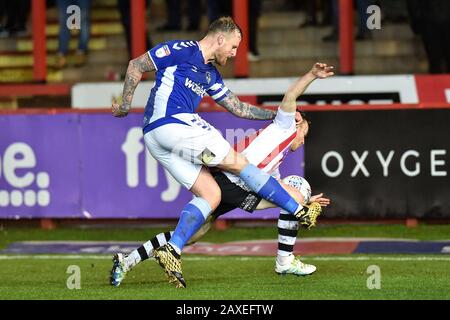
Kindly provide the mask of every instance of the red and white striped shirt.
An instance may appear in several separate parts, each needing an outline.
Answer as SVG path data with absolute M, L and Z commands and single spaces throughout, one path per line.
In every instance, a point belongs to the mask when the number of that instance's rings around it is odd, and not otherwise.
M 283 117 L 284 125 L 287 129 L 280 126 L 280 119 L 278 119 L 265 128 L 261 129 L 253 134 L 246 137 L 235 145 L 234 149 L 244 155 L 248 160 L 252 164 L 276 178 L 280 178 L 280 174 L 278 169 L 289 149 L 297 134 L 295 123 L 295 119 L 291 117 L 287 118 L 283 116 L 287 113 L 280 113 L 280 110 L 277 114 L 277 118 Z M 247 190 L 250 190 L 239 177 L 229 173 L 225 172 L 228 178 L 233 182 Z M 290 123 L 286 126 L 286 121 Z

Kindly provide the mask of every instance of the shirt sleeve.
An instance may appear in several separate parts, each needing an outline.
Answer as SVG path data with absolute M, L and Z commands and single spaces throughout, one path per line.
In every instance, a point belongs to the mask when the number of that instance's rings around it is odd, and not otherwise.
M 147 52 L 157 70 L 164 69 L 168 67 L 180 64 L 185 62 L 189 60 L 198 50 L 198 44 L 194 41 L 169 41 L 164 43 L 159 44 L 151 49 Z
M 224 99 L 226 95 L 230 90 L 226 87 L 220 74 L 216 69 L 216 79 L 215 83 L 210 86 L 207 90 L 208 95 L 210 95 L 213 100 L 217 103 Z
M 295 124 L 295 118 L 296 112 L 290 113 L 284 111 L 279 107 L 275 118 L 273 122 L 274 122 L 275 125 L 284 130 L 293 129 L 295 129 L 296 122 Z

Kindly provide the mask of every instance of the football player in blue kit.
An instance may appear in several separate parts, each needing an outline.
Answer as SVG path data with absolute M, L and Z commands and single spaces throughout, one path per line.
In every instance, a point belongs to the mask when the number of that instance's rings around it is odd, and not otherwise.
M 146 104 L 143 128 L 144 140 L 147 148 L 154 158 L 169 171 L 176 180 L 196 196 L 182 209 L 178 223 L 169 242 L 154 251 L 153 255 L 160 266 L 164 269 L 169 281 L 179 287 L 186 287 L 181 268 L 181 252 L 189 239 L 197 232 L 208 217 L 219 205 L 221 198 L 221 190 L 208 169 L 203 166 L 214 167 L 240 177 L 250 189 L 264 199 L 278 206 L 301 221 L 308 221 L 309 214 L 316 214 L 322 210 L 318 202 L 301 205 L 283 188 L 277 180 L 248 161 L 246 157 L 234 151 L 219 131 L 200 117 L 195 111 L 203 96 L 208 94 L 220 105 L 235 115 L 246 119 L 270 120 L 275 118 L 276 113 L 242 102 L 227 88 L 214 64 L 224 66 L 229 58 L 234 58 L 242 37 L 242 32 L 238 25 L 229 17 L 222 17 L 211 23 L 205 37 L 201 41 L 179 40 L 169 41 L 158 45 L 139 57 L 130 61 L 125 78 L 121 104 L 112 103 L 112 114 L 117 117 L 126 116 L 130 109 L 134 92 L 144 72 L 156 71 L 156 80 Z M 293 112 L 285 116 L 295 118 L 297 113 Z

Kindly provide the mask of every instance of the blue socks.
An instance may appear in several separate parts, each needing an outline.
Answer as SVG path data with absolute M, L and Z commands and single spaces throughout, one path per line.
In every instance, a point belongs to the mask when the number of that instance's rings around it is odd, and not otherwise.
M 241 179 L 255 192 L 263 198 L 275 204 L 293 215 L 301 207 L 280 184 L 277 180 L 252 164 L 248 164 L 240 174 Z M 181 251 L 187 242 L 200 228 L 212 210 L 208 202 L 203 198 L 197 197 L 184 206 L 175 230 L 169 242 L 177 251 Z
M 210 214 L 212 210 L 209 204 L 204 198 L 197 197 L 184 206 L 180 216 L 179 221 L 173 234 L 169 242 L 173 246 L 181 251 L 189 239 L 199 230 L 206 218 Z
M 292 214 L 294 214 L 300 206 L 295 200 L 280 184 L 277 180 L 268 174 L 251 164 L 249 164 L 240 172 L 240 178 L 255 192 L 266 200 L 275 204 Z

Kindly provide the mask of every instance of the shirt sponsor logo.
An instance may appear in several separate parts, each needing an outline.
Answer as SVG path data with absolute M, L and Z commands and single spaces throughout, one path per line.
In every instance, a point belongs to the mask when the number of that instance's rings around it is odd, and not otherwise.
M 248 212 L 252 212 L 255 210 L 261 199 L 257 196 L 255 194 L 249 193 L 247 196 L 240 205 L 239 208 L 240 208 Z
M 206 91 L 203 87 L 196 83 L 191 80 L 192 79 L 186 78 L 185 85 L 186 87 L 190 89 L 199 96 L 201 97 L 205 96 L 206 92 Z
M 162 58 L 171 54 L 169 47 L 166 45 L 164 45 L 164 46 L 156 50 L 155 54 L 157 58 Z
M 214 153 L 207 148 L 200 154 L 200 158 L 202 162 L 206 165 L 210 164 L 211 162 L 216 156 Z

